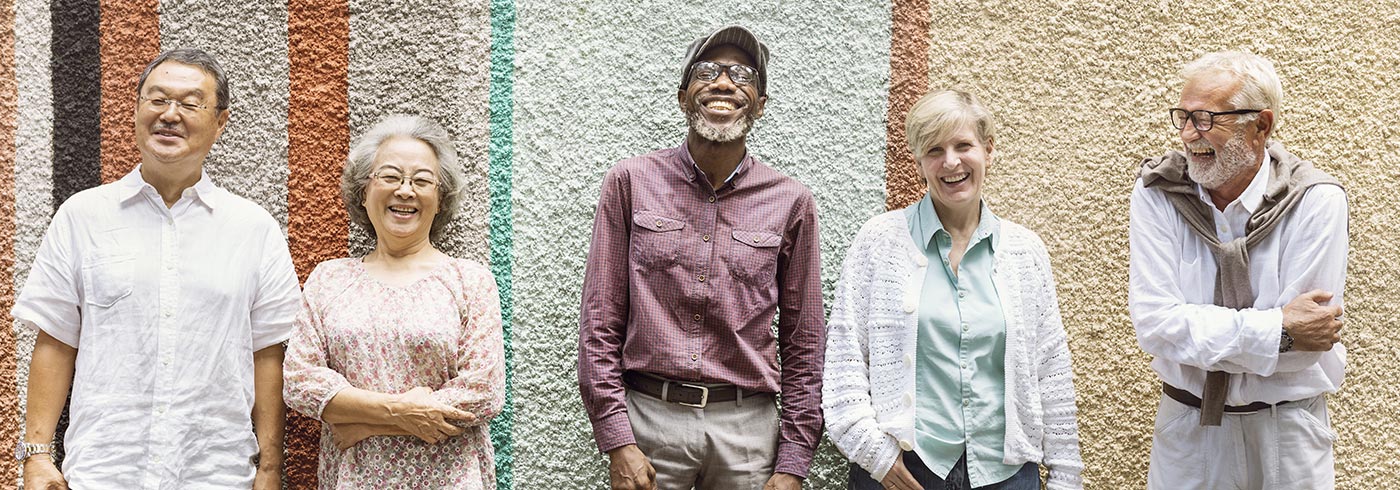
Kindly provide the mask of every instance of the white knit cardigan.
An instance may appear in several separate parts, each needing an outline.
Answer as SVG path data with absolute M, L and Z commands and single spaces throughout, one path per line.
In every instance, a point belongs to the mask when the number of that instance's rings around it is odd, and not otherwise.
M 915 436 L 914 375 L 919 301 L 928 261 L 912 240 L 902 209 L 876 216 L 862 227 L 846 255 L 828 325 L 822 404 L 829 435 L 841 452 L 881 481 L 902 450 L 912 450 Z M 1006 320 L 1004 463 L 1013 465 L 1034 462 L 1049 468 L 1048 489 L 1080 489 L 1082 485 L 1071 360 L 1060 316 L 1048 254 L 1040 238 L 1022 226 L 1001 219 L 999 243 L 993 257 L 993 278 Z

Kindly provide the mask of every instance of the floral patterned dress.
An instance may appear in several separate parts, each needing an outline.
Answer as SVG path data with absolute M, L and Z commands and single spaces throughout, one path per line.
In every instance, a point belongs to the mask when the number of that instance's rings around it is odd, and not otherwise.
M 430 445 L 413 436 L 372 436 L 343 451 L 336 448 L 328 425 L 322 425 L 318 477 L 320 489 L 365 488 L 374 490 L 408 488 L 495 489 L 493 451 L 486 424 L 502 409 L 504 401 L 504 363 L 499 297 L 495 280 L 487 268 L 471 260 L 449 259 L 416 282 L 402 287 L 387 286 L 369 275 L 359 258 L 329 260 L 318 265 L 304 285 L 303 303 L 284 363 L 285 401 L 293 410 L 319 420 L 324 407 L 342 388 L 353 387 L 384 393 L 402 393 L 420 385 L 434 390 L 433 398 L 476 415 L 478 422 L 462 434 Z

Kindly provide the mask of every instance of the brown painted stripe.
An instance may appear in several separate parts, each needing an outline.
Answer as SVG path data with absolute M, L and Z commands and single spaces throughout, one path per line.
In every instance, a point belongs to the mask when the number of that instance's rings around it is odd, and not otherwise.
M 0 271 L 0 414 L 0 441 L 18 441 L 21 434 L 18 402 L 16 341 L 10 311 L 15 299 L 14 277 L 15 196 L 14 192 L 17 118 L 17 84 L 15 70 L 15 41 L 13 28 L 0 28 L 0 218 Z M 19 468 L 14 458 L 4 458 L 0 463 L 0 482 L 12 482 L 18 475 Z M 0 26 L 15 26 L 14 0 L 0 0 Z
M 291 251 L 298 275 L 303 280 L 320 261 L 347 256 L 348 251 L 348 217 L 340 203 L 339 178 L 349 147 L 348 75 L 349 59 L 349 11 L 347 0 L 291 0 L 288 4 L 288 21 L 290 96 L 288 112 L 288 231 Z M 313 489 L 317 487 L 316 468 L 320 434 L 319 424 L 314 420 L 296 415 L 289 411 L 286 440 L 286 481 L 290 489 Z
M 887 123 L 886 170 L 887 180 L 887 208 L 892 209 L 904 207 L 918 199 L 924 192 L 905 138 L 904 125 L 905 116 L 915 101 L 927 91 L 929 80 L 930 18 L 930 0 L 894 0 L 892 7 L 890 63 L 890 84 Z
M 139 152 L 134 143 L 133 115 L 136 104 L 136 89 L 140 74 L 147 63 L 160 53 L 158 0 L 100 0 L 101 112 L 101 181 L 105 183 L 117 180 L 140 162 Z

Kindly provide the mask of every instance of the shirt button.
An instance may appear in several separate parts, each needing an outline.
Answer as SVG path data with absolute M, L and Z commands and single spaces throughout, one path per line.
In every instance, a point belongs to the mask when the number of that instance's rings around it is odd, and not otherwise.
M 691 359 L 692 357 L 692 361 L 694 361 L 698 360 L 698 354 L 692 354 Z
M 760 238 L 756 237 L 754 237 L 753 239 L 752 237 L 752 242 L 756 244 L 760 242 Z
M 903 305 L 905 313 L 914 313 L 916 309 L 917 305 L 914 301 L 908 301 Z
M 717 200 L 716 199 L 714 195 L 710 196 L 709 195 L 708 202 L 713 203 Z
M 705 275 L 701 274 L 703 275 L 699 275 L 697 279 L 698 279 L 699 282 L 704 282 L 706 278 L 705 279 Z
M 968 367 L 967 363 L 965 362 L 964 361 L 961 365 L 961 366 L 963 369 L 967 369 Z
M 172 317 L 173 313 L 169 311 L 165 311 L 164 313 L 163 311 L 163 317 L 168 319 Z
M 968 332 L 969 330 L 969 326 L 967 323 L 963 323 L 965 324 L 962 324 L 962 331 L 964 332 Z
M 960 288 L 958 295 L 959 298 L 965 298 L 967 294 L 967 291 L 965 290 L 961 290 Z
M 965 407 L 970 405 L 970 400 L 966 399 L 964 399 L 962 404 Z
M 655 223 L 656 227 L 661 228 L 663 224 L 664 223 L 660 220 L 656 220 Z
M 710 240 L 711 236 L 709 234 L 705 234 L 703 235 L 702 236 L 702 241 L 707 242 Z
M 702 316 L 699 314 L 695 314 L 693 317 L 694 321 L 699 322 L 702 320 Z

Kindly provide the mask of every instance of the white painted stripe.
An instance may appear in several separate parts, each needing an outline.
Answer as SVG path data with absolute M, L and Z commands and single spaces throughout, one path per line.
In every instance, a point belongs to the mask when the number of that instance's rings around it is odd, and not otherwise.
M 287 219 L 287 150 L 288 146 L 287 119 L 289 100 L 289 70 L 287 28 L 287 11 L 285 2 L 195 0 L 191 1 L 164 1 L 160 8 L 162 50 L 180 47 L 196 47 L 211 53 L 220 62 L 228 76 L 231 95 L 231 117 L 225 131 L 205 162 L 205 168 L 217 184 L 236 194 L 259 203 L 280 222 L 285 234 Z

